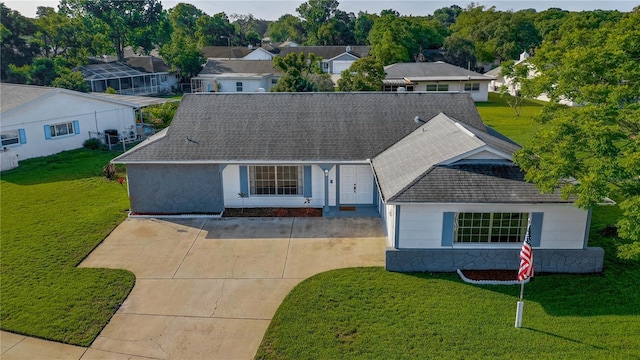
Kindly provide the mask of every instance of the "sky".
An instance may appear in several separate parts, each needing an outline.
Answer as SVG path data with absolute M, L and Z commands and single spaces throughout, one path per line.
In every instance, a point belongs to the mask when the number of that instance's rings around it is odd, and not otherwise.
M 170 8 L 181 2 L 190 3 L 210 15 L 223 12 L 229 16 L 233 14 L 247 15 L 251 14 L 256 18 L 268 20 L 276 20 L 284 14 L 290 14 L 297 15 L 296 9 L 305 0 L 222 0 L 186 0 L 178 1 L 160 0 L 165 9 Z M 567 0 L 561 1 L 515 0 L 487 1 L 480 0 L 473 3 L 488 7 L 495 6 L 497 10 L 505 11 L 532 8 L 540 11 L 553 7 L 571 11 L 596 10 L 594 9 L 629 11 L 640 4 L 640 2 L 628 0 L 616 1 Z M 363 11 L 370 13 L 380 13 L 381 10 L 392 9 L 403 15 L 409 15 L 420 16 L 433 14 L 434 10 L 456 4 L 464 9 L 471 1 L 465 1 L 451 0 L 447 1 L 437 0 L 405 0 L 387 1 L 365 0 L 339 0 L 339 9 L 344 11 L 357 13 Z M 46 6 L 57 8 L 59 0 L 10 0 L 4 2 L 5 6 L 19 12 L 24 16 L 35 18 L 35 11 L 38 6 Z

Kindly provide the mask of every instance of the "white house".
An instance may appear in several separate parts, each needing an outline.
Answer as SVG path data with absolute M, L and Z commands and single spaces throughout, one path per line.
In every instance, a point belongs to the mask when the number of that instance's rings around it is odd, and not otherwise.
M 488 90 L 489 84 L 494 78 L 465 69 L 443 62 L 418 62 L 414 63 L 399 63 L 386 66 L 384 69 L 387 75 L 383 81 L 383 91 L 397 91 L 400 87 L 406 91 L 451 92 L 469 93 L 476 102 L 488 101 Z
M 294 47 L 285 47 L 279 48 L 277 55 L 283 57 L 292 52 L 297 53 L 302 52 L 307 55 L 311 53 L 322 58 L 320 66 L 325 73 L 337 75 L 350 67 L 352 63 L 361 58 L 369 55 L 370 47 L 368 46 L 298 46 Z
M 280 70 L 273 67 L 272 61 L 268 60 L 228 60 L 208 59 L 203 69 L 198 76 L 191 79 L 191 84 L 192 92 L 248 92 L 269 91 L 271 87 L 275 85 L 283 74 Z
M 83 147 L 83 142 L 99 133 L 113 129 L 121 132 L 135 128 L 135 114 L 137 106 L 126 102 L 112 100 L 65 89 L 36 86 L 0 83 L 1 110 L 0 119 L 0 134 L 2 141 L 2 171 L 18 166 L 18 161 L 36 157 L 51 155 L 63 151 Z
M 512 161 L 512 154 L 519 146 L 483 124 L 470 95 L 465 93 L 369 92 L 365 93 L 293 93 L 237 94 L 205 93 L 185 95 L 171 127 L 112 161 L 126 165 L 131 209 L 133 215 L 200 214 L 219 215 L 227 208 L 254 207 L 322 207 L 325 216 L 340 216 L 355 210 L 380 217 L 387 233 L 386 268 L 393 271 L 454 271 L 458 269 L 518 269 L 518 255 L 529 218 L 532 222 L 533 242 L 537 271 L 560 272 L 597 272 L 602 270 L 603 249 L 587 247 L 590 212 L 578 208 L 558 194 L 542 194 L 531 184 L 524 181 L 524 174 Z

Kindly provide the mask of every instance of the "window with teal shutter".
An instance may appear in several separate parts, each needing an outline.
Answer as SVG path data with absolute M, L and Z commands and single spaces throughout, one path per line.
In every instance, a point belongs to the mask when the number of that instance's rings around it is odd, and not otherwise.
M 19 129 L 18 132 L 19 136 L 19 140 L 20 144 L 27 144 L 26 133 L 24 129 Z
M 51 126 L 49 125 L 44 125 L 44 129 L 45 139 L 51 139 Z

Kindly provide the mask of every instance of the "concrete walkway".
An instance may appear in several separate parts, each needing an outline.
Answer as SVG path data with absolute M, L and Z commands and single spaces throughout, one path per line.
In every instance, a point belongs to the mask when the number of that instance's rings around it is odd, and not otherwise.
M 2 359 L 158 359 L 252 359 L 278 306 L 293 287 L 305 278 L 331 269 L 360 266 L 383 266 L 385 242 L 380 218 L 231 218 L 218 220 L 194 219 L 163 220 L 151 219 L 127 219 L 82 263 L 81 267 L 125 268 L 136 274 L 136 285 L 127 299 L 89 349 L 34 339 L 5 332 L 1 333 Z

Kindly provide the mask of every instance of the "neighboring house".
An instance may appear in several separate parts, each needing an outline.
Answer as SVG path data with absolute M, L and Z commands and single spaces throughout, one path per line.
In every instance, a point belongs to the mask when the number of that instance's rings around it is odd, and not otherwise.
M 206 46 L 202 48 L 202 52 L 205 58 L 218 59 L 225 59 L 229 60 L 236 59 L 241 59 L 252 53 L 256 48 L 249 46 Z
M 517 269 L 519 252 L 529 217 L 533 225 L 533 243 L 537 270 L 545 272 L 597 272 L 602 270 L 603 249 L 587 247 L 590 212 L 577 208 L 558 194 L 542 194 L 531 184 L 524 181 L 522 172 L 512 163 L 512 154 L 519 146 L 484 125 L 469 94 L 442 93 L 351 93 L 186 94 L 170 127 L 112 161 L 126 166 L 132 215 L 221 214 L 225 208 L 256 207 L 322 207 L 326 216 L 340 215 L 343 210 L 368 209 L 382 218 L 387 235 L 386 268 L 393 271 L 454 271 L 458 269 Z
M 121 132 L 135 128 L 135 114 L 137 106 L 127 102 L 112 100 L 79 92 L 57 88 L 1 83 L 0 88 L 1 109 L 0 120 L 0 134 L 2 141 L 2 170 L 18 166 L 18 161 L 36 157 L 51 155 L 62 151 L 80 148 L 87 139 L 104 134 L 105 130 L 116 130 Z
M 348 69 L 352 63 L 361 58 L 369 55 L 370 50 L 370 46 L 296 46 L 294 47 L 280 47 L 276 55 L 283 57 L 292 52 L 297 53 L 302 52 L 307 55 L 311 53 L 322 58 L 321 65 L 322 70 L 326 73 L 338 75 L 343 71 Z
M 192 92 L 256 92 L 269 91 L 271 87 L 275 85 L 283 74 L 280 70 L 274 68 L 272 61 L 256 60 L 224 60 L 208 59 L 206 64 L 198 76 L 191 79 L 191 84 Z
M 269 51 L 262 47 L 258 47 L 250 53 L 242 58 L 244 60 L 267 60 L 269 61 L 273 59 L 274 55 L 273 53 Z
M 474 101 L 479 102 L 488 101 L 488 88 L 491 81 L 492 77 L 481 74 L 468 70 L 443 62 L 418 62 L 414 63 L 400 63 L 389 65 L 384 68 L 387 75 L 383 82 L 383 91 L 397 91 L 400 87 L 407 91 L 452 92 L 470 93 Z
M 177 84 L 177 79 L 167 71 L 147 72 L 143 65 L 148 65 L 153 69 L 155 65 L 154 60 L 149 57 L 151 59 L 145 59 L 129 58 L 129 63 L 137 65 L 138 69 L 120 62 L 96 63 L 77 67 L 73 70 L 82 72 L 85 81 L 89 86 L 92 92 L 105 92 L 109 87 L 114 89 L 118 94 L 127 95 L 158 95 L 172 92 Z
M 501 92 L 500 88 L 504 85 L 507 87 L 507 92 L 512 96 L 518 96 L 520 91 L 520 84 L 513 84 L 513 79 L 507 76 L 506 77 L 501 75 L 502 67 L 498 66 L 485 74 L 494 78 L 490 84 L 489 91 L 494 92 Z M 519 60 L 514 63 L 514 66 L 521 64 L 527 64 L 529 68 L 528 77 L 529 79 L 534 78 L 538 75 L 538 73 L 529 62 L 530 55 L 526 52 L 520 54 Z M 558 103 L 570 106 L 577 106 L 578 104 L 571 100 L 563 98 Z M 547 94 L 543 93 L 536 97 L 537 100 L 549 102 L 550 100 Z

